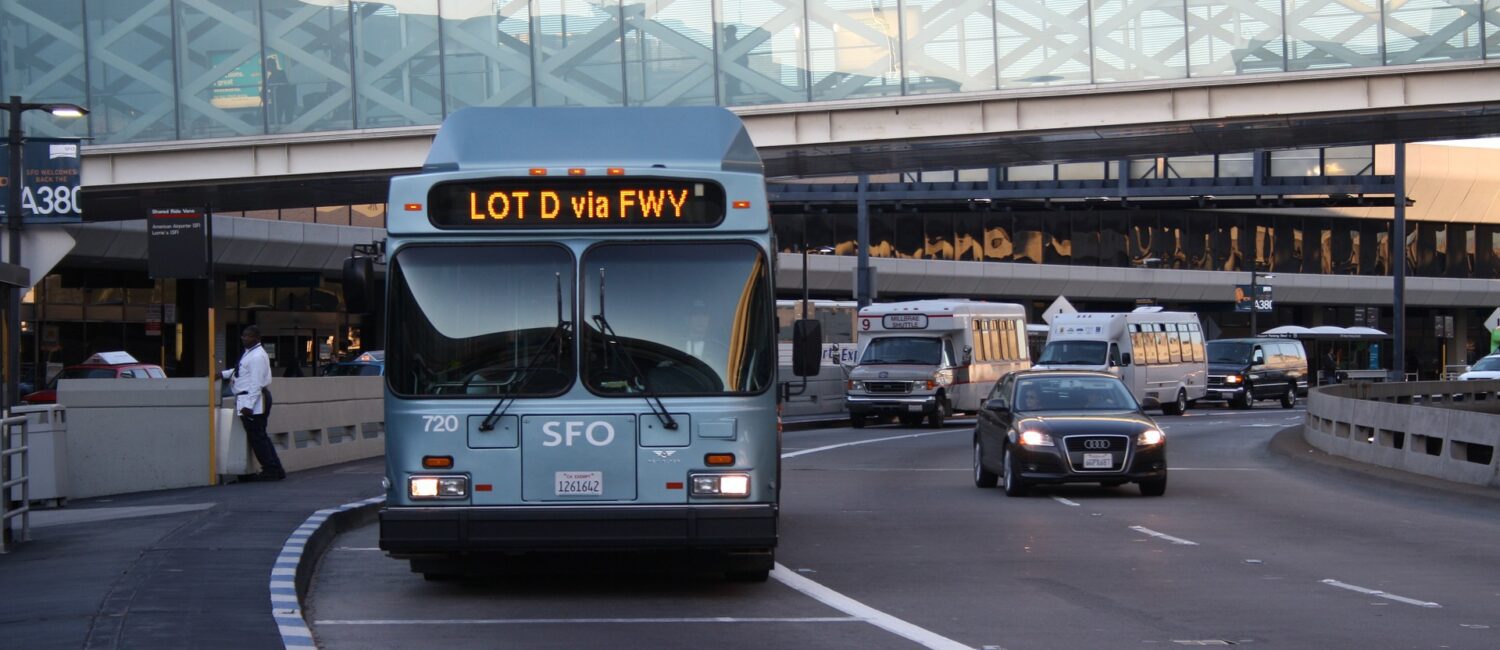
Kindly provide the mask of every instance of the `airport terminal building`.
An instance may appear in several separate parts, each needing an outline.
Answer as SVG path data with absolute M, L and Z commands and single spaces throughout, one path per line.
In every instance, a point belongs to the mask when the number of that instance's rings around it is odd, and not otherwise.
M 1045 192 L 1074 183 L 1248 178 L 1379 179 L 1393 175 L 1394 141 L 1500 134 L 1500 0 L 1422 3 L 1064 0 L 83 0 L 0 0 L 0 93 L 33 102 L 73 102 L 91 110 L 85 119 L 66 121 L 31 112 L 23 124 L 28 138 L 82 138 L 84 223 L 61 226 L 77 243 L 25 299 L 22 359 L 72 364 L 97 351 L 122 349 L 182 376 L 205 371 L 199 343 L 211 336 L 233 346 L 239 326 L 258 323 L 282 364 L 319 365 L 380 338 L 381 316 L 343 314 L 337 270 L 353 246 L 383 238 L 386 180 L 420 167 L 438 123 L 464 106 L 725 105 L 743 116 L 777 186 L 850 182 L 857 173 L 896 189 L 868 202 L 869 244 L 880 300 L 950 296 L 1021 302 L 1034 322 L 1058 295 L 1084 310 L 1123 309 L 1144 302 L 1197 311 L 1223 336 L 1248 333 L 1248 315 L 1233 311 L 1232 291 L 1255 271 L 1274 274 L 1276 312 L 1259 316 L 1259 330 L 1282 324 L 1390 326 L 1392 244 L 1406 249 L 1409 366 L 1433 373 L 1488 346 L 1484 321 L 1500 302 L 1500 150 L 1408 145 L 1406 234 L 1392 234 L 1392 209 L 1343 194 L 1316 201 L 1221 201 L 1184 191 L 1179 200 L 1132 201 L 1113 195 L 1054 201 Z M 848 298 L 857 247 L 858 202 L 846 195 L 772 193 L 783 297 L 797 297 L 804 258 L 814 297 Z M 206 282 L 152 279 L 147 272 L 146 212 L 157 207 L 205 208 L 214 214 L 214 277 Z M 961 192 L 998 182 L 1036 188 L 1030 198 L 999 202 Z M 214 332 L 203 314 L 216 306 Z

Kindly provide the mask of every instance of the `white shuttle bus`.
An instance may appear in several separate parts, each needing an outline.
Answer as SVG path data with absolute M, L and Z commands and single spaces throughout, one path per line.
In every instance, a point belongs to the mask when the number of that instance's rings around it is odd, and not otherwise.
M 1159 407 L 1166 415 L 1180 415 L 1194 401 L 1206 396 L 1207 368 L 1202 328 L 1196 313 L 1159 311 L 1146 308 L 1128 313 L 1079 313 L 1058 315 L 1051 322 L 1047 342 L 1034 364 L 1037 369 L 1075 370 L 1084 369 L 1110 372 L 1120 376 L 1143 407 Z
M 852 426 L 863 427 L 869 418 L 895 415 L 905 426 L 914 426 L 927 419 L 933 427 L 942 427 L 945 418 L 957 411 L 976 412 L 993 385 L 1001 376 L 1030 366 L 1024 308 L 1020 305 L 962 300 L 925 300 L 871 305 L 859 311 L 855 323 L 858 346 L 857 364 L 848 373 L 846 400 Z

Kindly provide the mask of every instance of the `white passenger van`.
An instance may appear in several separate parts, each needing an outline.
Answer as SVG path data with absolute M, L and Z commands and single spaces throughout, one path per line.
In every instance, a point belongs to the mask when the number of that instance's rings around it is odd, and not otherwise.
M 1058 315 L 1052 320 L 1047 342 L 1034 367 L 1038 369 L 1075 370 L 1083 369 L 1106 371 L 1119 375 L 1143 407 L 1160 407 L 1165 415 L 1180 415 L 1190 403 L 1205 396 L 1207 384 L 1207 366 L 1202 329 L 1197 314 L 1185 312 L 1167 312 L 1147 307 L 1128 313 L 1079 313 Z
M 976 412 L 992 386 L 1003 375 L 1030 367 L 1024 309 L 1021 305 L 960 300 L 925 300 L 871 305 L 858 312 L 855 325 L 858 338 L 858 362 L 848 375 L 846 402 L 852 426 L 863 427 L 868 418 L 895 415 L 905 425 L 914 426 L 926 418 L 934 428 L 942 426 L 944 418 L 957 411 Z

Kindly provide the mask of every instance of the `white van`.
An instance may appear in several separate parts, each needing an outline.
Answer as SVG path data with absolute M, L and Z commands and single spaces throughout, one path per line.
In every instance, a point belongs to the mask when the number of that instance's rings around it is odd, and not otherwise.
M 1206 395 L 1208 370 L 1202 330 L 1197 314 L 1144 308 L 1130 313 L 1079 313 L 1058 315 L 1051 322 L 1047 342 L 1035 363 L 1037 369 L 1077 370 L 1084 369 L 1110 372 L 1120 376 L 1143 407 L 1160 407 L 1165 415 L 1180 415 L 1190 403 Z
M 912 427 L 926 418 L 934 428 L 942 426 L 945 417 L 957 411 L 978 412 L 985 396 L 1002 375 L 1030 367 L 1024 309 L 1021 305 L 960 300 L 927 300 L 871 305 L 859 311 L 855 322 L 859 354 L 846 383 L 846 402 L 852 426 L 863 427 L 869 417 L 896 415 L 903 424 Z

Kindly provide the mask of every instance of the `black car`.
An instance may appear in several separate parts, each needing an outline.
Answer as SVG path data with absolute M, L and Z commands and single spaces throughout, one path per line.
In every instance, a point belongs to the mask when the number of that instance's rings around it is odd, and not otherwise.
M 1235 408 L 1250 408 L 1255 400 L 1278 400 L 1283 408 L 1293 408 L 1299 394 L 1305 394 L 1309 376 L 1307 359 L 1303 345 L 1298 340 L 1278 338 L 1241 338 L 1209 341 L 1206 345 L 1209 368 L 1207 394 L 1198 401 L 1225 401 Z
M 1003 477 L 1006 495 L 1023 497 L 1031 485 L 1092 482 L 1114 487 L 1128 482 L 1138 483 L 1143 496 L 1162 496 L 1166 490 L 1167 474 L 1164 434 L 1144 412 L 1121 380 L 1112 374 L 1088 371 L 1024 371 L 1007 375 L 994 385 L 979 415 L 973 440 L 974 482 L 980 488 L 994 487 Z

